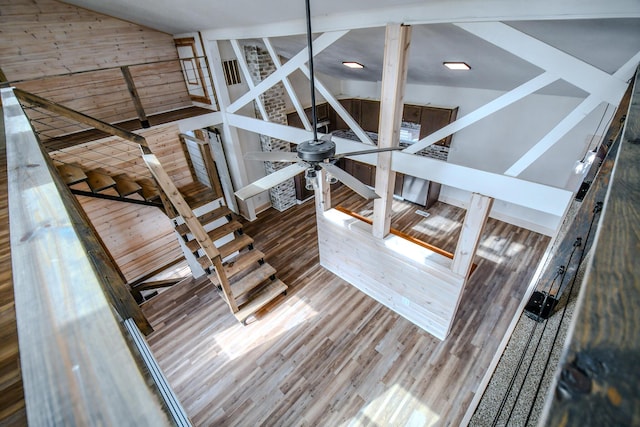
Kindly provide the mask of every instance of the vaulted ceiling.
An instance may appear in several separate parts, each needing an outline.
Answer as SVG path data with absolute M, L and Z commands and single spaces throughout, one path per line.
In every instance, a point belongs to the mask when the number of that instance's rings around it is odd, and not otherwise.
M 304 1 L 278 0 L 263 2 L 252 0 L 236 0 L 232 2 L 213 2 L 205 0 L 194 0 L 187 3 L 164 0 L 68 0 L 67 2 L 174 34 L 207 30 L 214 31 L 217 38 L 242 38 L 244 43 L 260 44 L 261 40 L 255 36 L 269 36 L 278 53 L 287 58 L 300 51 L 306 43 L 302 25 L 305 14 Z M 496 0 L 486 5 L 487 15 L 507 6 L 506 16 L 520 16 L 505 23 L 585 62 L 611 74 L 640 51 L 640 3 L 626 0 L 618 0 L 619 8 L 610 10 L 602 0 L 584 0 L 584 17 L 576 13 L 566 19 L 561 19 L 566 12 L 554 10 L 551 3 L 543 1 L 541 9 L 522 13 L 523 7 L 508 9 L 514 3 Z M 539 68 L 447 22 L 413 25 L 408 77 L 409 83 L 441 86 L 509 90 L 541 73 Z M 323 31 L 332 27 L 355 28 L 328 49 L 317 55 L 316 70 L 343 80 L 381 81 L 384 48 L 384 27 L 379 25 L 368 28 L 360 22 L 358 15 L 378 15 L 381 22 L 390 14 L 390 19 L 405 19 L 410 23 L 416 10 L 433 9 L 434 22 L 441 22 L 442 10 L 453 2 L 431 0 L 418 3 L 414 0 L 310 0 L 314 28 Z M 585 92 L 560 80 L 541 91 L 545 93 L 583 97 Z M 456 0 L 461 6 L 457 13 L 460 20 L 483 19 L 477 16 L 480 2 L 471 0 Z M 473 68 L 467 72 L 451 72 L 441 65 L 445 61 L 464 61 Z M 366 66 L 363 70 L 350 70 L 341 65 L 344 60 L 354 60 Z M 287 33 L 296 35 L 273 36 L 287 32 L 281 28 L 301 28 Z M 548 10 L 549 15 L 543 16 L 540 10 Z M 464 8 L 465 4 L 469 6 L 466 19 Z M 573 6 L 575 10 L 582 10 L 580 6 Z

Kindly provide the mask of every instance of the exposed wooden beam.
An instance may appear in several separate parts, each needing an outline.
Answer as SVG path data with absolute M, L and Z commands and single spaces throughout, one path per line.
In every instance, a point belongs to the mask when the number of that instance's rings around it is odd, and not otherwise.
M 315 196 L 316 212 L 321 213 L 331 209 L 331 191 L 330 184 L 326 181 L 327 173 L 324 169 L 320 169 L 322 170 L 317 171 L 317 177 L 314 184 Z
M 297 113 L 306 130 L 311 131 L 312 127 L 303 107 L 290 82 L 288 77 L 283 77 L 282 82 Z M 263 41 L 277 69 L 282 67 L 279 57 L 272 44 L 269 38 L 263 38 Z
M 517 176 L 539 158 L 563 136 L 568 132 L 600 104 L 595 96 L 590 95 L 546 135 L 528 151 L 505 172 L 505 175 Z M 627 80 L 631 67 L 636 68 L 640 57 L 640 52 L 615 71 L 614 76 L 619 79 Z
M 234 113 L 251 101 L 260 95 L 265 92 L 308 61 L 308 56 L 306 47 L 294 56 L 281 67 L 249 91 L 227 107 L 226 111 L 230 113 Z M 314 56 L 322 51 L 346 34 L 349 31 L 340 31 L 338 32 L 324 33 L 313 41 L 313 48 Z
M 589 64 L 507 25 L 499 22 L 460 23 L 455 25 L 541 68 L 586 91 L 601 101 L 605 101 L 614 105 L 618 104 L 627 86 L 624 82 Z
M 411 27 L 398 24 L 390 24 L 386 27 L 380 111 L 378 148 L 391 148 L 399 145 L 399 135 L 403 111 L 404 93 L 407 75 L 409 50 L 411 38 Z M 377 155 L 375 186 L 376 192 L 381 198 L 374 200 L 374 209 L 372 233 L 377 238 L 383 238 L 390 232 L 391 210 L 396 172 L 391 168 L 392 160 L 392 152 L 382 152 Z
M 223 77 L 224 73 L 222 69 L 222 61 L 217 41 L 210 43 L 203 39 L 205 52 L 211 57 L 209 62 L 213 69 L 214 84 L 216 89 L 222 121 L 223 138 L 221 144 L 224 148 L 224 153 L 227 164 L 229 168 L 231 182 L 234 188 L 241 188 L 249 183 L 248 175 L 243 157 L 239 136 L 236 128 L 229 125 L 227 108 L 231 102 L 229 92 Z M 237 201 L 230 193 L 228 204 L 232 209 L 236 208 L 236 213 L 241 214 L 251 221 L 256 219 L 255 199 L 251 199 L 244 201 Z
M 472 267 L 475 254 L 479 244 L 483 229 L 486 224 L 493 201 L 492 199 L 477 193 L 472 193 L 460 234 L 456 248 L 451 269 L 454 273 L 464 277 L 468 277 Z
M 145 138 L 141 136 L 105 122 L 86 115 L 59 104 L 53 102 L 34 94 L 22 90 L 15 87 L 13 90 L 17 98 L 32 105 L 38 106 L 71 119 L 88 125 L 111 135 L 117 136 L 145 147 L 148 147 Z
M 403 152 L 413 154 L 418 152 L 438 141 L 449 136 L 506 107 L 525 97 L 550 84 L 557 80 L 558 77 L 546 72 L 504 94 L 464 116 L 438 130 L 406 148 Z
M 597 97 L 590 95 L 583 101 L 570 113 L 564 118 L 558 124 L 503 173 L 509 176 L 518 176 L 528 167 L 532 164 L 554 145 L 565 135 L 579 123 L 601 103 Z
M 395 171 L 420 178 L 437 182 L 471 192 L 477 192 L 490 197 L 553 215 L 559 218 L 564 215 L 567 205 L 573 196 L 572 192 L 566 190 L 498 174 L 444 162 L 434 159 L 402 152 L 395 152 L 392 156 L 392 167 Z M 227 116 L 227 121 L 230 126 L 288 141 L 296 144 L 310 139 L 310 133 L 302 129 L 262 121 L 257 119 L 233 114 Z M 364 144 L 340 138 L 334 138 L 339 153 L 362 150 L 369 147 Z M 372 165 L 376 164 L 377 158 L 375 154 L 357 156 L 357 160 Z
M 315 76 L 315 87 L 318 91 L 332 107 L 337 114 L 341 117 L 362 143 L 369 145 L 375 145 L 371 139 L 356 121 L 342 105 L 331 93 L 323 82 Z M 310 75 L 308 67 L 303 65 L 299 69 L 310 79 Z
M 246 82 L 250 90 L 254 89 L 255 85 L 253 81 L 253 77 L 250 71 L 249 71 L 245 56 L 243 51 L 237 40 L 233 39 L 230 42 L 236 56 L 238 63 L 243 74 Z M 256 96 L 254 99 L 263 120 L 269 121 L 269 118 L 264 106 L 264 104 L 260 96 Z
M 122 66 L 120 69 L 125 81 L 141 125 L 144 128 L 149 128 L 150 124 L 145 112 L 136 87 L 135 82 L 131 74 L 128 66 Z

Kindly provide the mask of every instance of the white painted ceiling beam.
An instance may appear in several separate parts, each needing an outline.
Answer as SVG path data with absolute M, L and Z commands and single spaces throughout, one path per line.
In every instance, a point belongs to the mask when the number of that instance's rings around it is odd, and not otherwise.
M 602 103 L 597 97 L 591 95 L 584 100 L 569 114 L 564 118 L 548 133 L 511 166 L 505 171 L 504 175 L 514 176 L 518 176 L 528 167 L 544 154 L 544 153 L 554 145 L 565 135 L 579 123 L 590 113 Z
M 282 80 L 308 61 L 308 50 L 306 47 L 294 56 L 281 67 L 253 88 L 227 107 L 227 112 L 234 113 Z M 322 51 L 346 34 L 349 31 L 340 31 L 338 32 L 324 33 L 313 41 L 313 48 L 314 56 Z
M 474 169 L 421 156 L 394 151 L 392 161 L 392 169 L 398 172 L 424 179 L 438 182 L 471 192 L 476 192 L 493 198 L 561 217 L 564 213 L 567 205 L 573 196 L 573 192 L 516 178 Z M 227 125 L 266 135 L 297 144 L 310 139 L 313 135 L 306 130 L 268 122 L 257 119 L 234 114 L 227 114 Z M 334 138 L 338 153 L 367 149 L 368 145 L 340 138 Z M 370 154 L 354 157 L 359 161 L 372 165 L 376 165 L 377 155 Z
M 590 95 L 546 135 L 511 166 L 505 171 L 505 175 L 514 176 L 519 176 L 522 172 L 539 158 L 591 112 L 600 105 L 600 101 L 595 95 Z M 613 75 L 617 78 L 625 81 L 631 77 L 637 68 L 640 57 L 640 51 L 616 71 Z M 618 105 L 622 97 L 624 92 L 618 94 L 618 100 L 614 99 L 614 106 Z
M 290 82 L 288 77 L 283 77 L 282 82 L 297 113 L 305 129 L 311 131 L 312 127 L 302 105 L 299 100 Z M 272 59 L 276 69 L 280 69 L 282 65 L 278 55 L 269 38 L 263 38 L 263 42 Z
M 558 79 L 551 73 L 546 72 L 506 93 L 468 114 L 462 117 L 406 148 L 403 152 L 413 154 L 418 152 L 438 141 L 502 109 L 548 85 Z
M 622 81 L 560 50 L 500 22 L 477 22 L 475 23 L 459 23 L 455 25 L 545 70 L 555 74 L 564 80 L 609 103 L 615 105 L 619 100 L 619 94 L 624 93 L 627 85 Z
M 613 1 L 591 0 L 541 0 L 527 3 L 525 8 L 520 2 L 509 0 L 448 0 L 422 2 L 405 6 L 396 5 L 384 8 L 362 10 L 351 12 L 339 12 L 312 17 L 315 32 L 324 32 L 363 28 L 380 27 L 392 22 L 414 25 L 437 23 L 497 21 L 580 19 L 613 18 L 629 18 L 640 17 L 640 8 L 637 0 L 617 0 Z M 303 18 L 252 26 L 219 28 L 203 31 L 203 36 L 210 40 L 220 40 L 271 37 L 304 34 L 307 28 Z
M 318 91 L 333 108 L 336 112 L 345 122 L 349 127 L 362 142 L 369 145 L 375 145 L 371 139 L 355 120 L 336 98 L 332 95 L 325 85 L 316 77 L 315 80 L 315 86 Z M 309 79 L 310 77 L 308 66 L 304 65 L 299 68 Z
M 238 62 L 240 66 L 241 70 L 250 89 L 250 90 L 255 88 L 252 75 L 248 68 L 248 67 L 244 53 L 237 40 L 234 39 L 230 41 Z M 254 100 L 262 117 L 262 119 L 267 121 L 269 120 L 264 105 L 260 96 L 256 96 Z
M 572 192 L 566 190 L 527 181 L 513 177 L 492 173 L 450 163 L 422 156 L 413 155 L 402 152 L 394 152 L 392 166 L 394 170 L 409 175 L 437 182 L 471 192 L 479 193 L 493 198 L 536 210 L 558 216 L 563 216 L 567 205 L 573 196 Z

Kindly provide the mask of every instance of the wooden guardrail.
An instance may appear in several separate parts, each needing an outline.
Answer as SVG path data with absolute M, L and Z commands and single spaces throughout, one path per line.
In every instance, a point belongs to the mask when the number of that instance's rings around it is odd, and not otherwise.
M 640 358 L 640 264 L 636 259 L 640 254 L 640 168 L 640 84 L 637 72 L 635 82 L 613 173 L 601 216 L 595 242 L 592 248 L 593 255 L 582 285 L 571 332 L 555 383 L 553 398 L 548 400 L 543 425 L 554 426 L 623 426 L 640 425 L 640 370 L 638 366 Z
M 117 275 L 109 271 L 109 261 L 98 243 L 85 235 L 90 231 L 81 226 L 84 220 L 64 196 L 66 187 L 55 179 L 50 162 L 41 149 L 16 97 L 11 89 L 2 89 L 2 107 L 5 120 L 7 155 L 9 214 L 13 279 L 23 382 L 28 420 L 31 425 L 167 425 L 168 421 L 159 401 L 147 384 L 128 346 L 116 316 L 129 317 L 142 316 L 127 289 L 113 284 Z M 136 321 L 148 325 L 143 316 Z

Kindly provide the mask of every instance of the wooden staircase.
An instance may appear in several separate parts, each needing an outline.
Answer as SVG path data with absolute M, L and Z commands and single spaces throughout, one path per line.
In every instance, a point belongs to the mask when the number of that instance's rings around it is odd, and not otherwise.
M 185 245 L 206 272 L 210 281 L 215 285 L 227 303 L 236 318 L 245 325 L 252 315 L 282 294 L 286 294 L 288 286 L 276 277 L 276 270 L 264 260 L 264 254 L 253 246 L 254 240 L 243 232 L 241 223 L 234 218 L 232 212 L 225 206 L 221 204 L 197 216 L 193 211 L 213 201 L 211 190 L 202 184 L 196 182 L 177 189 L 153 153 L 145 154 L 143 158 L 175 211 L 174 223 L 177 233 L 183 238 Z
M 72 192 L 83 192 L 89 194 L 103 195 L 136 200 L 142 199 L 147 202 L 159 202 L 160 193 L 153 180 L 146 178 L 140 178 L 134 179 L 125 174 L 121 173 L 113 176 L 103 169 L 99 169 L 85 170 L 81 165 L 68 163 L 57 166 L 57 169 L 64 183 L 68 185 L 72 190 Z

